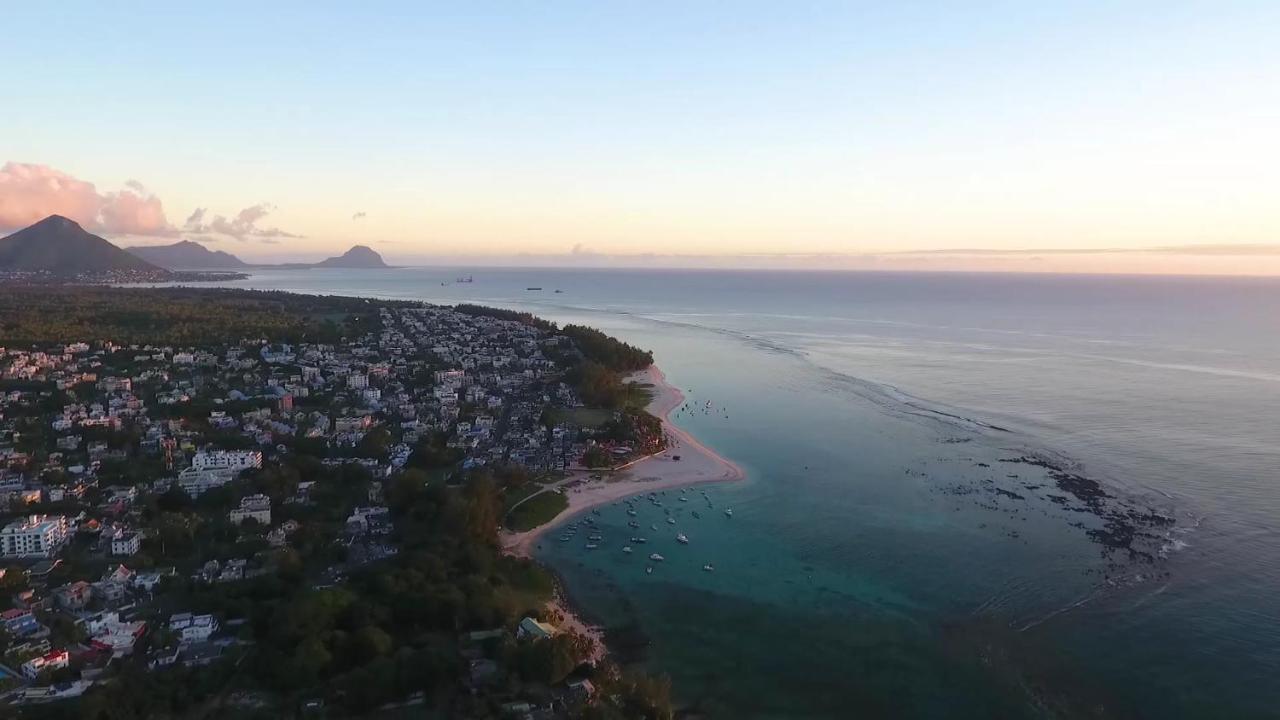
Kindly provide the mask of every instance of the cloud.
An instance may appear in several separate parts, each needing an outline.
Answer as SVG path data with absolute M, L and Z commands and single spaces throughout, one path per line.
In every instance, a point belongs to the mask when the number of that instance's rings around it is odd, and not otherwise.
M 1165 254 L 1191 255 L 1228 256 L 1247 256 L 1280 255 L 1280 244 L 1202 244 L 1196 245 L 1167 246 L 1147 249 L 1146 252 Z
M 352 220 L 355 221 L 361 220 L 367 217 L 367 213 L 363 211 L 358 211 L 352 215 Z
M 1159 246 L 1084 248 L 968 248 L 895 251 L 885 255 L 986 256 L 1034 256 L 1039 259 L 1046 255 L 1090 255 L 1145 254 L 1201 256 L 1263 256 L 1280 255 L 1280 244 L 1190 244 L 1186 245 Z
M 0 169 L 0 230 L 11 230 L 25 227 L 53 214 L 59 214 L 74 220 L 90 231 L 113 235 L 172 236 L 179 232 L 166 220 L 161 201 L 135 180 L 126 181 L 126 189 L 114 192 L 101 192 L 92 184 L 45 165 L 7 162 Z
M 268 216 L 276 208 L 268 203 L 261 203 L 243 209 L 233 216 L 214 215 L 210 221 L 205 221 L 207 211 L 204 207 L 196 209 L 182 226 L 185 233 L 205 235 L 219 235 L 243 242 L 250 239 L 269 244 L 273 244 L 282 238 L 298 238 L 303 236 L 287 232 L 275 227 L 259 227 L 258 222 Z

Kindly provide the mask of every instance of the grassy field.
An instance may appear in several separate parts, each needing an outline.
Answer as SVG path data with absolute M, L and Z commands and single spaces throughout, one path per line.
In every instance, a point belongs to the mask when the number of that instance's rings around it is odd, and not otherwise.
M 543 489 L 537 482 L 528 482 L 518 487 L 507 489 L 504 495 L 505 510 L 508 512 L 518 503 L 533 494 Z
M 550 491 L 533 497 L 516 508 L 508 514 L 506 521 L 507 528 L 516 532 L 521 532 L 533 529 L 551 521 L 568 507 L 568 499 L 558 492 Z

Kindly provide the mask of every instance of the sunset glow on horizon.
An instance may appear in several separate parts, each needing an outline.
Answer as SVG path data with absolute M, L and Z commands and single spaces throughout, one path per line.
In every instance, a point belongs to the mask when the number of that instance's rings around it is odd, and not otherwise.
M 124 246 L 196 240 L 251 260 L 319 259 L 361 242 L 398 264 L 653 266 L 1280 274 L 1280 75 L 1280 5 L 1243 3 L 1087 3 L 1058 8 L 1021 4 L 891 6 L 878 3 L 592 4 L 469 4 L 465 8 L 386 4 L 376 13 L 300 3 L 240 6 L 240 13 L 155 4 L 122 10 L 85 3 L 32 4 L 7 10 L 5 107 L 0 127 L 0 236 L 57 211 Z

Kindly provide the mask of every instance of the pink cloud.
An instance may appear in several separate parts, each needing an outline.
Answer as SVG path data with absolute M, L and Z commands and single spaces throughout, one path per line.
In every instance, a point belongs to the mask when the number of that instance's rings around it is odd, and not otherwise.
M 24 227 L 55 213 L 73 219 L 89 230 L 106 234 L 173 236 L 178 231 L 167 222 L 161 202 L 136 181 L 127 182 L 128 189 L 112 192 L 99 192 L 95 185 L 45 165 L 8 162 L 0 169 L 0 229 L 10 230 Z
M 274 243 L 279 238 L 296 238 L 301 236 L 287 232 L 275 227 L 259 227 L 257 223 L 271 213 L 275 208 L 269 204 L 263 203 L 245 208 L 232 217 L 215 215 L 209 222 L 205 223 L 206 209 L 202 208 L 196 209 L 187 220 L 183 228 L 184 232 L 206 234 L 211 233 L 241 241 L 252 239 L 265 243 Z

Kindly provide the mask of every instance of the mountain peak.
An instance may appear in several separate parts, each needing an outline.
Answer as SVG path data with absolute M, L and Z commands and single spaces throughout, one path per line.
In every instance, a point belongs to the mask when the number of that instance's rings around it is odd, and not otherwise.
M 8 236 L 0 239 L 0 270 L 76 275 L 88 273 L 128 272 L 162 272 L 160 268 L 128 253 L 101 237 L 84 230 L 77 222 L 66 217 L 54 214 Z
M 370 247 L 358 244 L 348 250 L 340 256 L 328 258 L 315 265 L 318 267 L 372 268 L 383 268 L 388 267 L 380 255 Z
M 71 219 L 59 214 L 52 214 L 28 227 L 28 229 L 40 227 L 45 228 L 50 228 L 83 229 L 78 223 Z
M 126 248 L 130 253 L 159 266 L 173 270 L 201 270 L 242 268 L 247 266 L 240 258 L 223 251 L 212 251 L 200 243 L 190 240 L 182 240 L 168 245 L 150 246 L 137 246 Z

